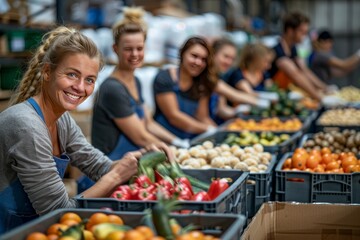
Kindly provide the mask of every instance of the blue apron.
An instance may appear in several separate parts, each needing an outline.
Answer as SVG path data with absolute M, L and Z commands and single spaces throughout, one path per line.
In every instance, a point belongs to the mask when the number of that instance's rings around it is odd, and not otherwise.
M 116 145 L 112 151 L 107 155 L 111 160 L 118 160 L 122 158 L 127 152 L 134 151 L 135 151 L 141 148 L 140 147 L 134 143 L 124 134 L 120 134 L 117 141 Z M 86 176 L 81 176 L 77 181 L 78 189 L 78 193 L 82 193 L 83 192 L 95 184 L 95 182 Z M 134 111 L 140 119 L 144 119 L 145 114 L 144 111 L 142 104 L 136 102 L 136 101 L 130 94 L 130 104 Z M 140 86 L 137 85 L 137 88 L 140 95 L 141 91 Z M 141 95 L 140 98 L 141 100 Z
M 30 201 L 26 192 L 24 191 L 23 186 L 17 177 L 16 180 L 12 183 L 0 193 L 0 234 L 13 228 L 29 221 L 38 217 Z M 53 158 L 56 164 L 56 167 L 61 178 L 63 178 L 68 164 L 70 159 L 66 154 L 62 154 L 59 158 L 53 155 Z M 38 114 L 45 122 L 43 114 L 39 106 L 32 97 L 28 101 L 34 108 Z
M 181 91 L 177 82 L 173 87 L 173 91 L 175 92 L 177 99 L 178 104 L 180 111 L 181 111 L 193 117 L 196 115 L 196 112 L 198 108 L 199 102 L 195 100 L 188 99 L 181 95 Z M 156 121 L 169 131 L 175 135 L 179 138 L 184 139 L 191 139 L 196 136 L 196 134 L 190 133 L 180 129 L 170 124 L 170 123 L 167 119 L 163 114 L 164 113 L 158 113 L 156 117 L 155 118 Z

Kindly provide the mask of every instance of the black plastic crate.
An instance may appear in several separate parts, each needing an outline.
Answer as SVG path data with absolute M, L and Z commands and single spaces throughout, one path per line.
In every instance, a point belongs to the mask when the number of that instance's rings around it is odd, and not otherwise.
M 279 158 L 284 154 L 288 152 L 293 151 L 297 146 L 298 142 L 302 135 L 301 131 L 297 132 L 271 132 L 274 134 L 278 136 L 282 134 L 289 134 L 290 138 L 282 143 L 278 145 L 272 146 L 264 146 L 264 152 L 268 152 L 275 155 Z M 196 145 L 201 144 L 206 141 L 210 141 L 214 143 L 215 144 L 221 144 L 226 139 L 229 134 L 234 134 L 239 135 L 240 133 L 244 131 L 224 131 L 220 130 L 212 135 L 202 137 L 201 135 L 192 140 L 191 143 L 192 146 Z M 259 134 L 262 132 L 255 132 L 253 133 Z M 247 147 L 245 146 L 240 146 L 243 147 Z
M 203 232 L 206 234 L 210 234 L 224 240 L 238 240 L 246 223 L 246 219 L 245 216 L 232 214 L 204 214 L 191 214 L 184 215 L 174 214 L 170 216 L 175 218 L 182 227 L 192 224 L 199 228 Z M 145 214 L 144 213 L 124 212 L 114 212 L 101 210 L 81 209 L 58 209 L 35 220 L 16 228 L 1 236 L 0 237 L 1 240 L 25 240 L 27 235 L 36 231 L 45 233 L 48 227 L 59 221 L 62 215 L 68 212 L 72 212 L 76 213 L 83 218 L 89 218 L 94 213 L 101 212 L 118 215 L 123 219 L 125 224 L 131 227 L 135 227 L 140 225 L 141 221 Z
M 205 182 L 210 183 L 212 178 L 230 178 L 233 180 L 228 189 L 226 190 L 214 200 L 205 202 L 187 201 L 179 201 L 181 208 L 185 210 L 202 211 L 210 213 L 231 213 L 247 215 L 246 206 L 246 182 L 249 176 L 249 172 L 243 172 L 235 170 L 222 170 L 218 169 L 198 170 L 187 170 L 189 169 L 183 171 L 189 175 L 195 177 L 200 180 Z M 117 211 L 143 211 L 154 206 L 157 201 L 126 200 L 120 200 L 112 198 L 78 198 L 79 206 L 81 208 L 100 209 L 104 207 L 110 208 Z
M 249 177 L 249 181 L 247 183 L 248 196 L 247 197 L 247 207 L 248 217 L 251 218 L 255 215 L 263 203 L 267 202 L 271 200 L 272 182 L 273 174 L 276 164 L 276 157 L 273 155 L 272 159 L 267 169 L 264 173 L 250 173 Z M 251 180 L 256 182 L 255 184 L 251 184 Z
M 347 129 L 352 129 L 358 131 L 360 131 L 360 123 L 357 125 L 334 125 L 336 124 L 330 125 L 326 125 L 320 124 L 320 119 L 322 115 L 323 114 L 328 110 L 339 108 L 339 107 L 334 107 L 336 108 L 325 108 L 318 118 L 315 123 L 315 132 L 320 132 L 320 131 L 324 132 L 337 131 L 341 131 Z M 358 107 L 350 107 L 358 110 L 360 110 L 360 108 Z M 341 107 L 342 108 L 350 108 L 347 106 L 345 107 Z
M 360 203 L 360 173 L 346 173 L 342 174 L 326 173 L 314 173 L 302 171 L 283 171 L 282 166 L 286 159 L 292 157 L 292 153 L 286 153 L 276 167 L 275 172 L 276 181 L 275 200 L 280 201 L 293 201 L 309 203 L 318 202 L 341 203 Z

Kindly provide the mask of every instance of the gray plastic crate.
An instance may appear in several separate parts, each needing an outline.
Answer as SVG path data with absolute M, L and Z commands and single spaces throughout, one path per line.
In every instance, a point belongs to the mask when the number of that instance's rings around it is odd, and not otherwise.
M 226 214 L 194 214 L 184 215 L 174 214 L 170 216 L 177 220 L 181 226 L 185 226 L 192 224 L 206 234 L 210 234 L 224 240 L 238 240 L 246 223 L 246 219 L 244 215 Z M 97 212 L 101 212 L 118 215 L 123 219 L 125 224 L 131 227 L 135 227 L 140 225 L 141 221 L 145 214 L 144 213 L 124 212 L 116 212 L 100 210 L 82 209 L 58 209 L 35 220 L 16 228 L 1 236 L 0 237 L 1 240 L 25 240 L 27 235 L 36 231 L 45 233 L 48 227 L 59 221 L 62 215 L 68 212 L 72 212 L 76 213 L 83 218 L 88 218 L 93 214 Z
M 283 164 L 287 158 L 292 157 L 293 152 L 285 154 L 276 167 L 275 172 L 276 181 L 275 200 L 280 201 L 293 201 L 309 203 L 318 202 L 341 203 L 360 203 L 360 173 L 347 173 L 343 174 L 323 173 L 315 173 L 300 171 L 284 171 L 281 169 Z
M 273 172 L 276 165 L 276 157 L 273 155 L 271 162 L 267 169 L 264 173 L 250 173 L 249 180 L 255 181 L 255 184 L 247 184 L 248 195 L 247 198 L 247 207 L 248 217 L 251 218 L 255 215 L 263 203 L 270 201 L 271 197 L 272 186 Z
M 214 200 L 205 202 L 187 201 L 179 201 L 182 210 L 204 211 L 210 213 L 231 213 L 247 215 L 246 204 L 247 203 L 246 196 L 246 182 L 249 176 L 249 172 L 243 172 L 235 170 L 222 170 L 218 169 L 198 170 L 187 170 L 189 169 L 183 171 L 189 175 L 195 177 L 200 180 L 205 182 L 210 183 L 212 178 L 231 178 L 233 181 L 227 190 L 226 190 Z M 112 198 L 78 198 L 79 206 L 81 208 L 100 209 L 104 207 L 110 208 L 116 211 L 143 211 L 154 206 L 157 201 L 126 200 L 120 200 Z

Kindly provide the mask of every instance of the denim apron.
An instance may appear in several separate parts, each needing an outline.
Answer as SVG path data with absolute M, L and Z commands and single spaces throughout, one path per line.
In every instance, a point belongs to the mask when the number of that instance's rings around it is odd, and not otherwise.
M 38 217 L 29 199 L 27 194 L 24 190 L 23 186 L 18 178 L 13 182 L 0 193 L 0 234 L 13 228 L 29 221 Z M 63 178 L 68 164 L 70 159 L 65 153 L 60 156 L 60 158 L 53 156 L 58 172 L 60 177 Z M 32 97 L 28 101 L 33 107 L 41 118 L 45 122 L 43 114 L 39 106 Z
M 180 111 L 185 113 L 189 115 L 190 116 L 194 117 L 198 108 L 199 103 L 198 101 L 189 99 L 181 95 L 181 91 L 177 81 L 173 86 L 173 90 L 176 95 L 178 104 Z M 160 111 L 155 118 L 156 121 L 166 129 L 175 135 L 179 138 L 184 139 L 191 139 L 196 136 L 196 134 L 190 133 L 180 129 L 170 124 L 170 123 L 164 115 Z M 178 79 L 180 79 L 179 72 L 178 73 Z
M 127 152 L 134 151 L 135 151 L 141 148 L 140 147 L 134 143 L 124 134 L 120 134 L 117 140 L 117 142 L 114 148 L 107 156 L 112 160 L 118 160 L 122 158 Z M 95 182 L 86 176 L 82 176 L 77 180 L 78 188 L 78 193 L 81 193 L 89 188 L 94 185 Z M 145 115 L 142 103 L 137 103 L 135 99 L 129 94 L 130 102 L 131 106 L 133 110 L 141 120 L 144 119 Z M 137 88 L 140 98 L 141 99 L 142 99 L 141 94 L 141 89 L 139 85 L 137 83 Z

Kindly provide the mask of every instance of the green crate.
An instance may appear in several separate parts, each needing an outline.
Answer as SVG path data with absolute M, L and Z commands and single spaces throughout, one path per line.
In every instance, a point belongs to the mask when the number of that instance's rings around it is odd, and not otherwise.
M 43 32 L 39 30 L 26 29 L 24 30 L 14 30 L 8 31 L 6 32 L 8 48 L 9 52 L 25 52 L 30 51 L 35 49 L 40 45 L 43 34 Z

